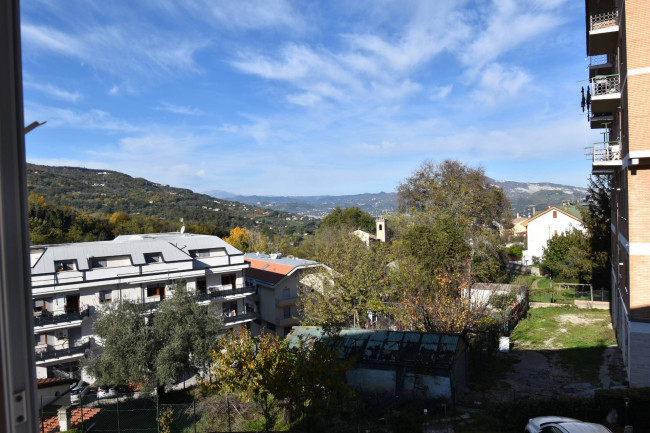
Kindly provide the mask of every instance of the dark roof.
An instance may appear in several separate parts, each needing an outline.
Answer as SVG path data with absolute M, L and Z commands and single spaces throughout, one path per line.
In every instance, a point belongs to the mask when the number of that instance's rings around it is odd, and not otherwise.
M 450 368 L 454 363 L 459 346 L 466 343 L 460 334 L 434 333 L 429 333 L 409 331 L 391 331 L 356 329 L 345 329 L 340 332 L 341 341 L 334 343 L 341 359 L 356 357 L 359 362 L 378 364 L 402 365 Z M 287 338 L 291 347 L 299 345 L 301 340 L 307 342 L 317 339 L 329 339 L 320 327 L 302 327 L 294 327 Z

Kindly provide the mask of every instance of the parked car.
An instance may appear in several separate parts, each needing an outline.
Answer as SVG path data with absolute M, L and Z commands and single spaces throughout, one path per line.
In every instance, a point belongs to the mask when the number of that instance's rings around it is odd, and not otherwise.
M 530 419 L 525 429 L 525 433 L 613 433 L 607 428 L 600 424 L 590 423 L 571 418 L 555 416 L 543 416 Z
M 97 389 L 97 399 L 110 398 L 112 398 L 117 397 L 118 393 L 117 392 L 117 388 L 114 386 L 99 386 Z
M 89 393 L 90 387 L 88 383 L 84 381 L 79 381 L 75 387 L 71 389 L 70 394 L 70 404 L 79 404 L 82 397 Z

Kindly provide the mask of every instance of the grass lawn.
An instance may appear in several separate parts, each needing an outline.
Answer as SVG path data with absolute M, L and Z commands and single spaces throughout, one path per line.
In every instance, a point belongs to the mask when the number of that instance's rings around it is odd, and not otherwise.
M 559 355 L 560 362 L 574 373 L 586 380 L 593 381 L 597 379 L 603 352 L 607 346 L 617 344 L 608 310 L 583 310 L 570 307 L 532 308 L 525 319 L 520 321 L 518 325 L 511 334 L 511 341 L 515 344 L 515 349 L 526 350 L 539 350 L 547 356 Z

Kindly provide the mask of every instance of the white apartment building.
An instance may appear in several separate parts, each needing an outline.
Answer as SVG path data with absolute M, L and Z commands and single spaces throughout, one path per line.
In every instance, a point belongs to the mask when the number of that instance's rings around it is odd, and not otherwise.
M 215 236 L 180 233 L 159 234 L 124 235 L 110 241 L 34 246 L 30 249 L 32 290 L 34 309 L 34 337 L 37 377 L 80 376 L 79 361 L 90 350 L 102 350 L 95 341 L 92 332 L 92 324 L 102 304 L 120 299 L 140 302 L 153 308 L 167 296 L 173 295 L 171 290 L 177 281 L 185 281 L 188 290 L 198 292 L 201 302 L 213 302 L 222 306 L 225 327 L 249 326 L 257 316 L 253 303 L 245 301 L 247 296 L 255 294 L 255 288 L 244 281 L 244 270 L 249 267 L 242 252 Z

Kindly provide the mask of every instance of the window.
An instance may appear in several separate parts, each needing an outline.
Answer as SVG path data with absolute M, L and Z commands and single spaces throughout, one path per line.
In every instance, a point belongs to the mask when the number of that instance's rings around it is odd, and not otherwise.
M 47 345 L 47 334 L 37 334 L 33 337 L 35 337 L 35 345 L 40 346 Z
M 557 211 L 553 211 L 553 218 L 557 218 Z
M 99 299 L 100 303 L 104 303 L 111 302 L 112 300 L 112 290 L 104 290 L 99 293 Z
M 155 286 L 148 286 L 147 289 L 147 297 L 153 297 L 160 296 L 161 298 L 164 297 L 165 293 L 165 286 L 163 285 L 157 285 Z
M 55 262 L 55 266 L 56 272 L 74 271 L 75 269 L 73 260 L 67 260 L 63 261 L 57 261 Z
M 229 286 L 233 289 L 235 288 L 236 280 L 236 275 L 234 274 L 230 274 L 228 275 L 223 275 L 221 279 L 223 287 L 224 286 Z
M 194 250 L 190 251 L 190 253 L 191 257 L 196 258 L 210 257 L 211 253 L 209 249 L 201 249 L 199 250 Z
M 107 262 L 106 258 L 93 258 L 91 261 L 91 268 L 106 268 L 107 266 Z
M 145 253 L 144 255 L 145 261 L 147 264 L 154 263 L 161 263 L 162 261 L 162 257 L 160 253 Z
M 288 288 L 284 288 L 282 294 L 282 299 L 289 299 L 290 297 L 290 289 Z
M 42 311 L 46 309 L 45 300 L 46 299 L 35 299 L 34 302 L 34 312 L 38 312 Z
M 286 319 L 291 318 L 291 307 L 285 307 L 283 310 L 283 318 Z
M 196 281 L 196 292 L 199 293 L 203 294 L 207 293 L 207 286 L 206 279 L 204 278 Z

